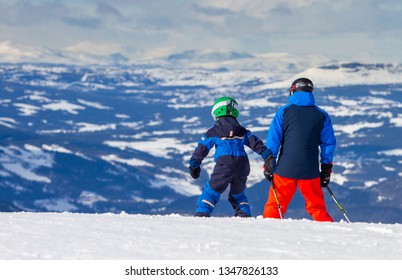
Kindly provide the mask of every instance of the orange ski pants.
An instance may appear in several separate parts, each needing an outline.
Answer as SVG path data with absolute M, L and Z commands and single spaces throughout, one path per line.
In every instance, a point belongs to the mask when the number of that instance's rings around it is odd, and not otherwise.
M 332 218 L 327 212 L 324 200 L 324 194 L 320 182 L 320 178 L 308 179 L 299 179 L 287 178 L 274 174 L 273 181 L 276 191 L 282 214 L 283 217 L 286 212 L 287 208 L 296 191 L 297 186 L 306 202 L 305 207 L 308 214 L 312 216 L 313 220 L 318 221 L 334 222 Z M 263 215 L 264 218 L 280 218 L 279 210 L 275 198 L 272 185 L 269 192 L 268 199 L 265 205 Z

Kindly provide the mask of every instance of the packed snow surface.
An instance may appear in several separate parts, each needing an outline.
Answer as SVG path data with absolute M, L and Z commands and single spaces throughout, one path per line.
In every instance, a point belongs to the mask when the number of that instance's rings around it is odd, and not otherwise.
M 154 215 L 99 214 L 45 213 L 0 213 L 0 259 L 7 260 L 216 260 L 402 260 L 402 224 L 344 223 L 323 223 L 306 220 L 294 220 L 290 219 L 280 220 L 256 218 L 240 218 L 226 217 L 198 218 L 173 214 L 164 216 Z

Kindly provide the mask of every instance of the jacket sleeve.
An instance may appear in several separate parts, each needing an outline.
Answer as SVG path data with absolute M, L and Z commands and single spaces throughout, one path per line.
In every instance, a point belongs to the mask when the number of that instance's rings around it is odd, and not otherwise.
M 246 135 L 247 139 L 246 144 L 249 148 L 258 154 L 265 160 L 271 152 L 272 151 L 269 151 L 261 139 L 259 139 L 256 135 L 252 134 L 249 130 L 247 130 Z
M 214 145 L 215 144 L 214 137 L 209 138 L 205 135 L 204 134 L 198 142 L 198 145 L 194 151 L 191 158 L 190 159 L 189 163 L 192 168 L 196 168 L 200 166 L 203 160 L 208 154 L 210 150 Z
M 328 114 L 326 112 L 325 114 L 324 125 L 323 129 L 321 133 L 320 155 L 321 161 L 323 163 L 332 163 L 333 159 L 333 155 L 336 147 L 336 140 L 331 120 Z
M 274 157 L 276 159 L 280 148 L 283 135 L 283 109 L 280 109 L 276 114 L 271 123 L 268 134 L 267 143 L 267 147 L 272 153 Z

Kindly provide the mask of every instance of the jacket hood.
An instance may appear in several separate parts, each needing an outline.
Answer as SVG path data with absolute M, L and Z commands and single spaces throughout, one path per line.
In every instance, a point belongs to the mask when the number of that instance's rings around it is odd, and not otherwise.
M 220 117 L 216 122 L 215 127 L 220 133 L 218 134 L 224 135 L 226 136 L 230 134 L 231 131 L 233 131 L 234 135 L 238 135 L 238 134 L 242 128 L 242 127 L 239 123 L 236 118 L 227 116 L 223 116 L 225 117 Z
M 299 106 L 311 106 L 315 104 L 315 101 L 313 93 L 304 91 L 296 91 L 298 92 L 294 92 L 289 98 L 289 103 Z

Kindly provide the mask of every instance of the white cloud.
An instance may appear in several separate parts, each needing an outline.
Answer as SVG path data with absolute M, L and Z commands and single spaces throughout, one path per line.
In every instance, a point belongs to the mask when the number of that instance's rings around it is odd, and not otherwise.
M 243 13 L 251 17 L 261 18 L 265 18 L 270 12 L 275 11 L 278 7 L 282 7 L 288 9 L 298 9 L 304 7 L 308 7 L 316 3 L 328 2 L 327 1 L 313 0 L 273 0 L 269 1 L 263 0 L 239 0 L 235 1 L 227 0 L 221 0 L 219 1 L 213 0 L 202 1 L 202 7 L 212 7 L 222 9 L 226 9 L 234 13 Z

